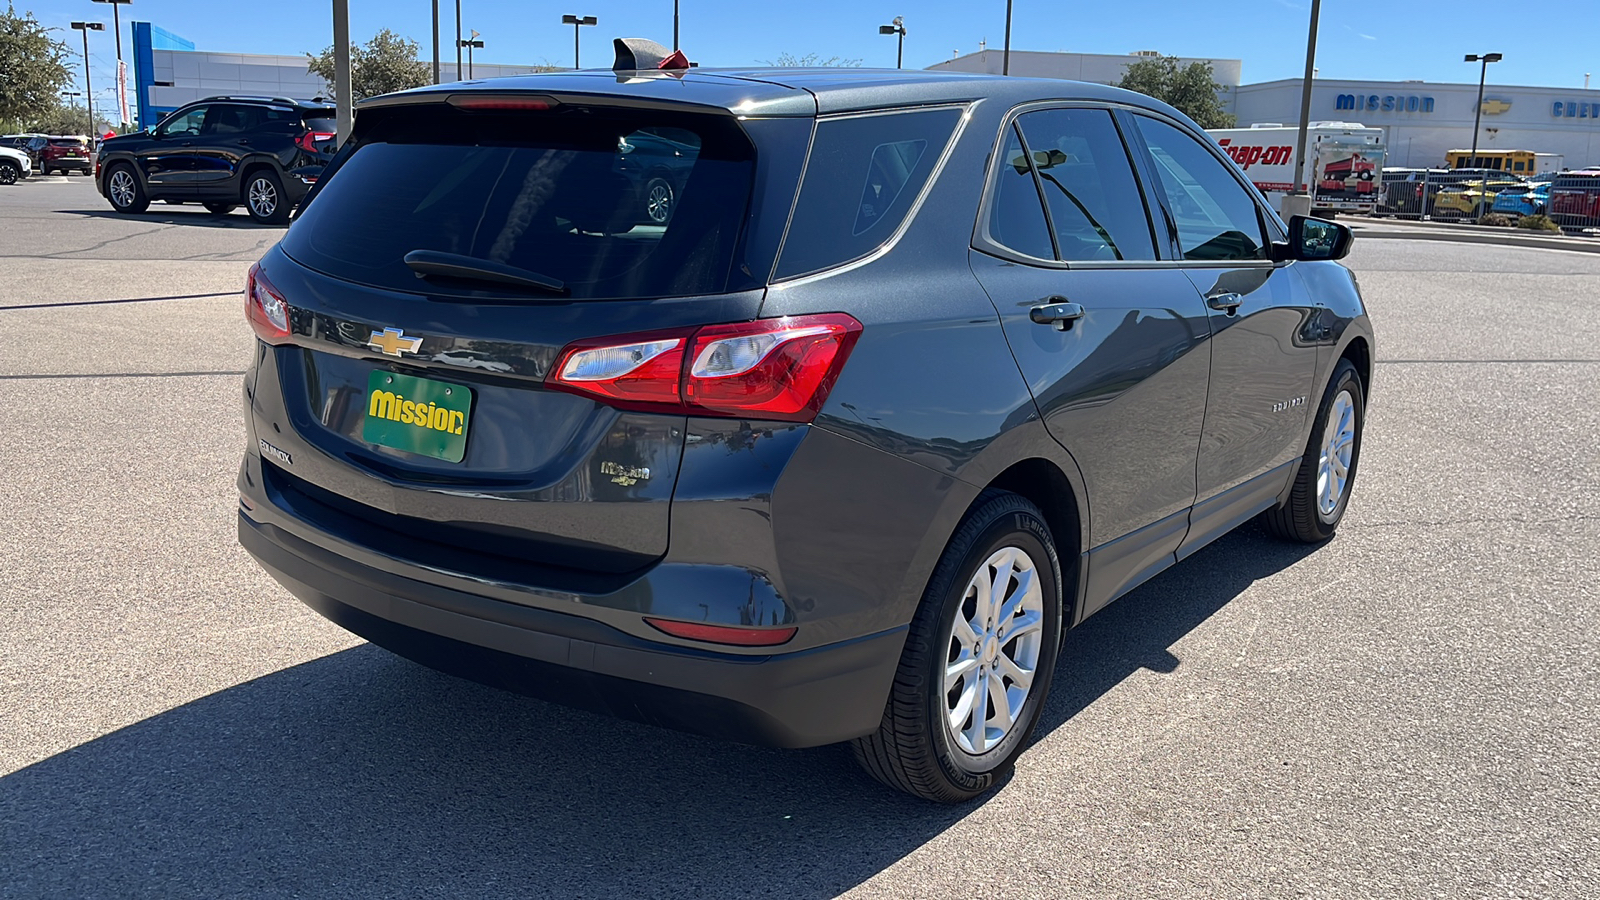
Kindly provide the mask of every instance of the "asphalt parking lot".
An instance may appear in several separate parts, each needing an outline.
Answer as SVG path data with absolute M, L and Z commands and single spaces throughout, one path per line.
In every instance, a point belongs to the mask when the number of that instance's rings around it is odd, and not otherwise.
M 308 611 L 255 567 L 234 541 L 235 473 L 243 445 L 239 377 L 251 344 L 240 295 L 245 270 L 282 232 L 184 205 L 118 218 L 82 177 L 0 186 L 0 897 L 834 897 L 1600 897 L 1600 255 L 1407 240 L 1359 240 L 1349 263 L 1358 274 L 1380 339 L 1367 436 L 1352 507 L 1338 537 L 1319 549 L 1286 546 L 1247 526 L 1164 574 L 1072 632 L 1036 744 L 999 792 L 973 805 L 942 809 L 888 791 L 858 772 L 842 748 L 782 752 L 725 744 L 576 712 L 439 676 L 366 645 Z

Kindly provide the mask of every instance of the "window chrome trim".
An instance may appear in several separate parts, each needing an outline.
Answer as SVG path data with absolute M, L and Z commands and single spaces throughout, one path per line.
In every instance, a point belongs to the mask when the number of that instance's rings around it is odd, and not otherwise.
M 1032 267 L 1065 270 L 1078 268 L 1109 269 L 1149 268 L 1185 264 L 1185 260 L 1159 258 L 1162 254 L 1156 223 L 1151 219 L 1146 195 L 1143 174 L 1128 144 L 1129 136 L 1117 121 L 1116 110 L 1147 111 L 1136 105 L 1084 99 L 1053 99 L 1028 101 L 1013 107 L 1006 113 L 989 152 L 990 162 L 986 168 L 983 192 L 974 226 L 971 248 L 990 256 Z M 1016 129 L 1021 145 L 1027 150 L 1026 139 L 1021 134 L 1018 118 L 1029 113 L 1052 109 L 1094 109 L 1108 111 L 1115 132 L 1123 143 L 1131 174 L 1138 190 L 1158 256 L 1157 260 L 1116 260 L 1082 261 L 1042 260 L 1009 248 L 988 235 L 988 225 L 996 197 L 994 188 L 1008 131 Z M 1052 245 L 1057 241 L 1046 200 L 1041 193 L 1040 199 Z M 1034 172 L 1036 187 L 1039 178 Z
M 774 260 L 774 273 L 782 259 L 783 250 L 788 240 L 805 182 L 820 125 L 824 122 L 842 119 L 914 113 L 951 109 L 962 111 L 957 123 L 920 192 L 914 199 L 905 216 L 894 232 L 878 247 L 861 256 L 834 264 L 822 269 L 790 276 L 780 280 L 768 279 L 769 286 L 786 288 L 849 271 L 874 262 L 892 251 L 911 227 L 940 178 L 973 117 L 974 102 L 963 101 L 879 110 L 857 111 L 817 117 L 817 126 L 812 129 L 812 140 L 785 231 Z

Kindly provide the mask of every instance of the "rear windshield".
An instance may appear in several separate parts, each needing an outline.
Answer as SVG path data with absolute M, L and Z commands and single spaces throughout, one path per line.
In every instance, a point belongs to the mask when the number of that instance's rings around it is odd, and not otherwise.
M 822 119 L 819 123 L 792 221 L 774 277 L 781 279 L 817 272 L 866 256 L 889 240 L 920 195 L 963 113 L 960 108 L 946 108 Z
M 53 138 L 49 140 L 51 145 L 61 147 L 82 147 L 87 145 L 87 140 L 83 138 Z
M 312 132 L 327 133 L 336 133 L 336 118 L 331 114 L 319 113 L 306 113 L 304 117 L 305 127 Z
M 413 250 L 443 251 L 513 267 L 564 283 L 574 299 L 644 298 L 715 293 L 725 290 L 751 191 L 754 151 L 731 117 L 568 107 L 539 112 L 461 112 L 442 106 L 387 110 L 357 137 L 358 147 L 321 186 L 282 241 L 284 251 L 307 267 L 347 280 L 392 289 L 476 295 L 498 290 L 478 283 L 421 282 L 402 258 Z

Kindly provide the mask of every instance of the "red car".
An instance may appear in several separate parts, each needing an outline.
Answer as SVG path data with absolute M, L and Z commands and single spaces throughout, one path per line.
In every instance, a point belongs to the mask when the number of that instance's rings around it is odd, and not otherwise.
M 1600 169 L 1588 169 L 1561 173 L 1555 178 L 1549 189 L 1548 216 L 1566 230 L 1577 230 L 1600 227 Z
M 40 174 L 49 174 L 53 171 L 59 171 L 66 175 L 76 170 L 85 175 L 91 174 L 91 156 L 89 139 L 85 137 L 62 137 L 50 137 L 48 144 L 42 149 L 39 170 Z

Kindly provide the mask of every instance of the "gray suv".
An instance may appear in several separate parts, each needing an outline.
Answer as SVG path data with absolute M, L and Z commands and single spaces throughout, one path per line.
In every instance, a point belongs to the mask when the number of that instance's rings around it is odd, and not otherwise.
M 259 341 L 244 385 L 249 444 L 239 476 L 238 537 L 264 568 L 305 603 L 343 627 L 427 666 L 562 703 L 732 740 L 793 748 L 849 741 L 866 770 L 889 785 L 938 802 L 970 799 L 995 785 L 1026 746 L 1047 696 L 1064 631 L 1251 518 L 1290 541 L 1323 542 L 1341 522 L 1357 471 L 1374 336 L 1344 256 L 1351 233 L 1333 222 L 1279 218 L 1206 134 L 1175 110 L 1143 96 L 1093 84 L 925 72 L 810 70 L 629 70 L 548 74 L 424 88 L 365 101 L 354 131 L 283 238 L 249 274 L 247 310 Z M 626 172 L 625 148 L 667 141 L 683 155 L 672 213 L 664 222 L 639 215 L 645 182 Z

